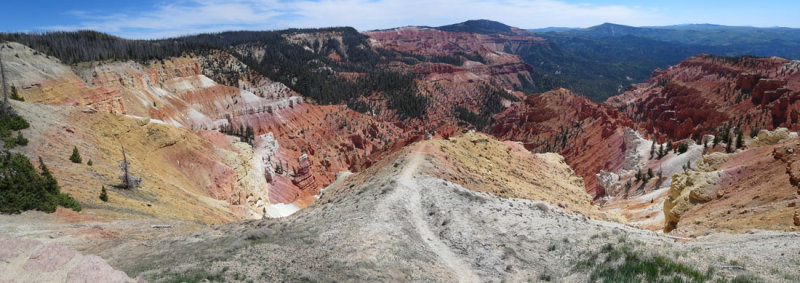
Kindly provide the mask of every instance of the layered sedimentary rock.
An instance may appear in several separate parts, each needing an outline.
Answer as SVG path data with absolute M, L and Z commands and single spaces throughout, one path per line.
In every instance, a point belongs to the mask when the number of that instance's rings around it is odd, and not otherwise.
M 797 183 L 798 167 L 794 160 L 798 159 L 795 152 L 800 149 L 800 140 L 794 135 L 785 135 L 784 139 L 769 139 L 780 134 L 764 132 L 750 143 L 747 149 L 728 154 L 720 152 L 705 155 L 696 168 L 674 175 L 669 197 L 664 203 L 665 223 L 665 231 L 683 234 L 701 234 L 708 230 L 741 231 L 754 228 L 775 230 L 796 231 L 793 218 L 800 196 Z
M 37 240 L 0 236 L 0 280 L 7 282 L 36 282 L 47 281 L 72 282 L 138 282 L 128 277 L 124 272 L 114 269 L 103 259 L 94 255 L 84 255 L 74 250 L 69 249 L 55 243 L 43 243 Z
M 626 147 L 623 133 L 625 125 L 630 125 L 630 121 L 618 114 L 616 109 L 608 108 L 592 102 L 584 97 L 577 96 L 564 89 L 558 89 L 549 92 L 527 96 L 524 101 L 513 104 L 504 111 L 494 116 L 496 121 L 491 134 L 501 139 L 520 141 L 530 150 L 540 152 L 560 152 L 578 175 L 584 178 L 587 192 L 596 197 L 604 195 L 604 188 L 597 183 L 595 175 L 602 170 L 609 171 L 617 171 L 623 168 Z
M 194 130 L 194 134 L 209 140 L 213 146 L 236 153 L 245 163 L 183 152 L 164 151 L 165 155 L 175 167 L 213 198 L 223 200 L 236 207 L 236 214 L 251 217 L 261 215 L 264 205 L 297 202 L 302 207 L 313 201 L 314 190 L 332 182 L 336 172 L 343 170 L 360 170 L 374 162 L 373 155 L 406 138 L 405 130 L 394 125 L 348 109 L 343 106 L 320 106 L 304 103 L 303 98 L 282 84 L 274 82 L 250 71 L 247 66 L 225 52 L 211 52 L 203 56 L 188 56 L 152 61 L 143 64 L 131 62 L 82 63 L 71 67 L 16 43 L 6 43 L 1 50 L 8 59 L 10 83 L 18 88 L 20 95 L 28 101 L 37 103 L 78 106 L 86 109 L 119 115 L 150 118 L 152 122 Z M 298 157 L 304 154 L 308 157 L 309 169 L 317 178 L 304 189 L 292 184 L 289 169 L 275 175 L 275 160 L 283 161 L 286 168 L 298 167 Z M 272 133 L 271 142 L 281 145 L 270 151 L 255 150 L 248 145 L 233 142 L 239 138 L 211 132 L 224 130 L 242 136 L 245 128 L 252 128 L 254 137 Z M 244 188 L 241 180 L 245 175 L 254 177 L 247 182 L 256 184 Z M 263 138 L 255 138 L 251 142 L 256 148 Z M 220 174 L 203 174 L 206 169 Z M 243 164 L 235 168 L 229 164 Z
M 747 131 L 751 129 L 774 129 L 778 127 L 785 127 L 795 131 L 800 129 L 800 104 L 796 103 L 800 98 L 800 66 L 798 62 L 775 57 L 769 58 L 741 57 L 730 58 L 707 55 L 700 55 L 686 60 L 680 64 L 664 70 L 656 70 L 648 82 L 637 85 L 622 95 L 610 98 L 606 103 L 624 110 L 623 112 L 638 122 L 637 127 L 644 131 L 656 133 L 660 139 L 679 139 L 692 137 L 698 139 L 705 134 L 713 133 L 723 125 L 738 126 Z
M 476 113 L 480 113 L 494 104 L 507 105 L 524 97 L 523 93 L 509 91 L 516 89 L 520 89 L 534 80 L 531 74 L 533 67 L 524 62 L 519 56 L 513 55 L 511 51 L 527 46 L 549 44 L 546 40 L 526 31 L 516 30 L 514 34 L 507 35 L 441 31 L 436 29 L 421 27 L 405 27 L 396 29 L 366 32 L 373 48 L 389 49 L 415 55 L 409 61 L 393 62 L 387 68 L 417 75 L 419 88 L 428 98 L 430 103 L 426 125 L 430 128 L 436 128 L 455 121 L 454 107 L 462 107 Z M 488 97 L 495 90 L 510 92 L 506 97 Z

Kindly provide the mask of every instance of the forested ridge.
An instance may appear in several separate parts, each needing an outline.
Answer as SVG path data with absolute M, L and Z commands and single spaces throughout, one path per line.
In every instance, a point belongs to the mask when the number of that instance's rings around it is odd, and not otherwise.
M 372 50 L 367 43 L 367 37 L 352 28 L 338 28 L 308 29 L 292 29 L 277 31 L 237 31 L 203 34 L 156 40 L 129 40 L 93 31 L 0 34 L 0 41 L 13 41 L 21 43 L 49 56 L 54 56 L 66 64 L 76 64 L 82 62 L 131 60 L 146 64 L 150 61 L 192 54 L 202 55 L 212 50 L 221 50 L 230 52 L 253 70 L 271 79 L 285 84 L 297 92 L 324 104 L 347 104 L 350 108 L 364 113 L 372 110 L 359 98 L 377 93 L 382 94 L 401 118 L 422 118 L 427 107 L 427 99 L 418 92 L 413 76 L 381 69 L 379 65 L 397 57 L 414 60 L 412 56 L 396 53 L 390 50 Z M 329 40 L 316 47 L 320 52 L 310 52 L 299 45 L 288 41 L 286 36 L 306 33 L 335 33 L 341 40 Z M 354 81 L 339 77 L 335 72 L 355 72 L 365 74 Z M 265 51 L 262 57 L 258 58 L 245 51 L 249 46 L 257 46 Z M 326 56 L 332 51 L 341 54 L 347 60 L 337 61 Z M 443 60 L 462 60 L 458 57 L 436 59 Z M 463 56 L 475 56 L 470 53 Z

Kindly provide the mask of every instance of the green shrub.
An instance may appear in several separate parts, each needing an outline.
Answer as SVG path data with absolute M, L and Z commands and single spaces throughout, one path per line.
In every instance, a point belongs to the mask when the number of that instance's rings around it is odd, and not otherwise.
M 69 159 L 74 163 L 82 163 L 82 160 L 78 150 L 77 147 L 74 147 L 72 154 Z
M 4 138 L 3 137 L 4 147 L 6 149 L 10 149 L 15 147 L 19 145 L 20 146 L 25 146 L 28 144 L 28 140 L 22 136 L 21 132 L 18 132 L 16 137 L 12 136 Z
M 24 101 L 24 98 L 20 97 L 18 94 L 17 90 L 15 86 L 12 86 L 11 89 L 11 93 L 10 98 L 14 100 L 20 101 Z
M 679 154 L 683 154 L 683 153 L 687 152 L 689 146 L 688 143 L 684 142 L 679 145 L 678 150 Z
M 28 128 L 29 124 L 26 120 L 19 116 L 14 114 L 4 114 L 0 116 L 0 138 L 5 144 L 4 148 L 8 149 L 12 148 L 18 145 L 27 146 L 28 140 L 23 137 L 19 132 L 15 138 L 13 135 L 13 131 L 17 131 Z
M 684 264 L 676 262 L 666 256 L 645 256 L 628 245 L 616 246 L 607 243 L 599 252 L 590 254 L 588 258 L 578 263 L 575 269 L 582 270 L 591 269 L 590 282 L 702 282 L 709 281 L 713 275 L 713 269 L 702 272 Z
M 92 160 L 89 160 L 87 163 L 88 166 L 92 166 L 93 164 Z
M 758 133 L 760 132 L 760 128 L 756 127 L 755 127 L 751 129 L 750 134 L 749 133 L 750 138 L 754 138 L 757 137 Z
M 99 197 L 103 202 L 107 202 L 108 201 L 108 197 L 107 192 L 104 186 L 103 186 L 101 190 L 100 196 Z
M 28 159 L 22 154 L 12 154 L 6 151 L 5 154 L 0 155 L 0 213 L 17 213 L 28 210 L 38 210 L 50 213 L 55 211 L 58 205 L 78 211 L 82 210 L 80 204 L 68 195 L 60 192 L 60 188 L 57 182 L 43 162 L 40 157 L 40 174 L 37 171 Z

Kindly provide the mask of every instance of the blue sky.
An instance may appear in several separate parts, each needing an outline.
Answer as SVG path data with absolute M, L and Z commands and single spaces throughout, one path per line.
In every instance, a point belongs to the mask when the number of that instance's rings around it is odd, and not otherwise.
M 536 28 L 553 26 L 568 27 L 586 27 L 607 22 L 639 26 L 693 23 L 708 23 L 730 25 L 800 27 L 800 1 L 734 1 L 677 0 L 665 1 L 600 0 L 596 1 L 554 0 L 302 0 L 295 1 L 275 0 L 186 0 L 174 1 L 152 0 L 127 1 L 115 0 L 53 0 L 49 1 L 21 0 L 4 0 L 3 8 L 0 12 L 0 31 L 41 31 L 91 29 L 131 38 L 159 38 L 203 32 L 230 30 L 262 30 L 303 27 L 352 26 L 360 30 L 380 29 L 410 25 L 443 25 L 471 19 L 491 19 L 522 28 Z

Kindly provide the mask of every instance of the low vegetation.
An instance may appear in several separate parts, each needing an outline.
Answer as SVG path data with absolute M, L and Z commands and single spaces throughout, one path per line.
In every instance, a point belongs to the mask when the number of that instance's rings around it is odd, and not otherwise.
M 634 249 L 632 245 L 624 243 L 619 245 L 606 244 L 599 252 L 589 254 L 584 261 L 580 261 L 576 266 L 577 270 L 590 272 L 590 282 L 704 282 L 713 279 L 714 269 L 709 269 L 704 272 L 685 264 L 677 262 L 665 256 L 659 255 L 646 255 Z
M 70 208 L 76 211 L 82 210 L 80 204 L 68 195 L 60 192 L 60 187 L 40 157 L 39 173 L 26 156 L 18 153 L 12 153 L 7 150 L 17 146 L 25 146 L 28 142 L 19 131 L 14 137 L 13 132 L 28 128 L 30 124 L 23 118 L 13 113 L 10 108 L 4 114 L 0 114 L 0 137 L 3 141 L 6 151 L 0 152 L 0 213 L 17 213 L 28 210 L 38 210 L 46 212 L 54 212 L 57 206 Z
M 13 154 L 6 151 L 0 155 L 0 213 L 17 213 L 28 210 L 37 210 L 50 213 L 55 211 L 58 205 L 78 211 L 82 210 L 80 204 L 67 194 L 61 193 L 58 183 L 40 157 L 39 174 L 27 157 L 18 153 Z
M 12 113 L 7 113 L 5 114 L 0 114 L 0 138 L 4 143 L 4 149 L 10 149 L 17 146 L 26 146 L 29 140 L 25 139 L 19 131 L 15 136 L 13 132 L 29 128 L 29 123 L 21 117 Z

